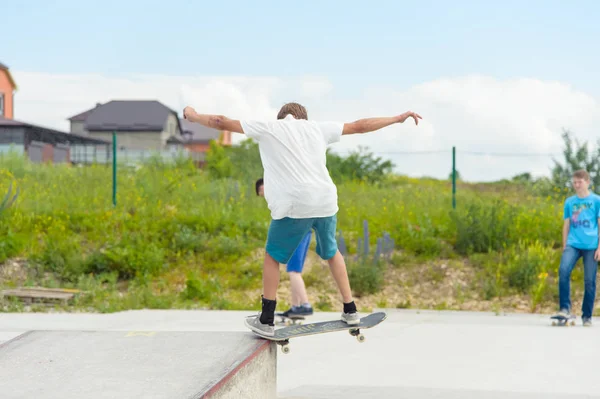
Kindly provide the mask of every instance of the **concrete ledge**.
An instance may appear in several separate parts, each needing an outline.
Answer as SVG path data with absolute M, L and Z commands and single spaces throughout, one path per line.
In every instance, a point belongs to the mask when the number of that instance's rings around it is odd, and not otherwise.
M 3 399 L 9 399 L 38 397 L 67 399 L 84 397 L 89 399 L 102 398 L 276 398 L 276 372 L 277 352 L 275 344 L 258 338 L 250 333 L 227 332 L 87 331 L 33 331 L 21 335 L 0 345 L 0 390 Z
M 263 344 L 253 353 L 232 369 L 227 372 L 219 381 L 199 396 L 200 398 L 223 399 L 235 398 L 262 399 L 276 399 L 276 373 L 277 357 L 276 343 L 264 340 Z

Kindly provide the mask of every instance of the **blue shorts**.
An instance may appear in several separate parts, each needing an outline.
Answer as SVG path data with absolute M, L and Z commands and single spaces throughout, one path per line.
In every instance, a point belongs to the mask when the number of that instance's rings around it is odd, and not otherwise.
M 309 248 L 310 242 L 312 235 L 312 230 L 309 231 L 302 240 L 301 242 L 294 252 L 292 256 L 289 260 L 287 264 L 287 272 L 293 272 L 302 273 L 303 268 L 307 252 Z
M 309 232 L 314 229 L 317 243 L 316 252 L 322 259 L 327 260 L 331 258 L 336 254 L 338 249 L 336 239 L 337 217 L 334 215 L 329 217 L 309 218 L 295 219 L 287 217 L 282 219 L 272 220 L 269 228 L 266 246 L 266 252 L 280 264 L 287 264 L 294 253 Z

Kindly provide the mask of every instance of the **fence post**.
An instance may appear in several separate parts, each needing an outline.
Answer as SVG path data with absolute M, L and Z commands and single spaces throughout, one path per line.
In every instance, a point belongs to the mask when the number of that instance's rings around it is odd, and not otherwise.
M 452 148 L 452 206 L 454 210 L 456 207 L 456 148 L 454 145 Z
M 116 196 L 117 194 L 117 142 L 116 133 L 117 132 L 113 131 L 112 139 L 113 149 L 113 202 L 113 206 L 116 206 L 117 200 Z

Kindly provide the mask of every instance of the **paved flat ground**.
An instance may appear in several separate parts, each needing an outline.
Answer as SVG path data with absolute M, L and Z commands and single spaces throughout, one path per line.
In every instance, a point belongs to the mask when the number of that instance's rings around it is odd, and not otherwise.
M 476 398 L 555 399 L 600 397 L 600 326 L 583 328 L 579 319 L 576 327 L 552 327 L 547 315 L 514 315 L 498 316 L 486 313 L 391 310 L 386 321 L 378 327 L 364 331 L 366 342 L 361 344 L 347 334 L 327 334 L 292 341 L 290 355 L 279 356 L 280 374 L 278 379 L 280 398 L 460 398 L 467 399 Z
M 278 391 L 281 398 L 348 398 L 469 398 L 559 399 L 600 398 L 600 324 L 590 328 L 581 327 L 580 319 L 576 327 L 552 327 L 547 315 L 498 314 L 442 311 L 388 310 L 388 319 L 377 327 L 364 331 L 366 342 L 362 344 L 345 332 L 318 335 L 291 340 L 291 354 L 278 354 Z M 0 341 L 30 330 L 41 329 L 78 331 L 93 330 L 122 331 L 245 331 L 243 317 L 253 312 L 196 311 L 133 311 L 111 314 L 0 314 Z M 320 313 L 310 318 L 315 321 L 338 317 L 338 313 Z

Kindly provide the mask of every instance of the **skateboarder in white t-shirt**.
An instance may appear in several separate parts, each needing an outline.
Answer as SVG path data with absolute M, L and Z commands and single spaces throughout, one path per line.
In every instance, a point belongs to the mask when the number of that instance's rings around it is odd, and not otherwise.
M 309 121 L 305 107 L 297 103 L 288 103 L 281 108 L 275 121 L 234 120 L 221 115 L 198 114 L 191 106 L 184 109 L 184 118 L 211 128 L 244 134 L 258 142 L 264 173 L 264 195 L 271 213 L 272 219 L 268 233 L 263 271 L 262 311 L 258 315 L 246 319 L 245 324 L 259 335 L 274 336 L 274 315 L 276 307 L 276 294 L 279 281 L 279 265 L 288 261 L 308 231 L 315 230 L 317 244 L 316 251 L 319 256 L 328 262 L 333 277 L 342 296 L 343 308 L 341 319 L 350 325 L 361 323 L 353 298 L 344 259 L 337 247 L 336 232 L 338 206 L 337 201 L 337 189 L 330 176 L 326 166 L 326 152 L 327 146 L 340 140 L 342 135 L 372 132 L 396 123 L 402 123 L 411 116 L 417 125 L 421 116 L 409 111 L 397 116 L 360 119 L 350 123 Z

